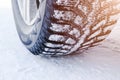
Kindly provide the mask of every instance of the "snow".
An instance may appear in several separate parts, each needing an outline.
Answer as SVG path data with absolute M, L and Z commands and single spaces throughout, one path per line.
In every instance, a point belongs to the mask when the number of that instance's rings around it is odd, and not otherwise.
M 49 40 L 54 41 L 65 41 L 65 40 L 64 36 L 58 35 L 51 35 L 49 38 Z
M 13 17 L 11 9 L 0 9 L 0 25 L 1 23 L 0 30 L 0 80 L 120 80 L 120 34 L 120 21 L 116 26 L 116 27 L 106 41 L 105 41 L 99 46 L 86 51 L 84 53 L 71 56 L 61 57 L 53 58 L 49 57 L 37 56 L 32 55 L 23 45 L 20 41 L 18 37 L 14 23 Z
M 0 0 L 0 8 L 11 8 L 11 4 L 10 6 L 11 0 Z

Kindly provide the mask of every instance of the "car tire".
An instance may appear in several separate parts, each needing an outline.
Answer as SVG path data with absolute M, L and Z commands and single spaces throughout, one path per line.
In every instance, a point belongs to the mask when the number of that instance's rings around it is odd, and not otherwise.
M 115 17 L 116 15 L 120 13 L 120 9 L 118 9 L 115 7 L 119 5 L 119 4 L 118 0 L 114 1 L 114 0 L 37 0 L 36 3 L 37 1 L 37 6 L 39 13 L 37 16 L 38 16 L 36 20 L 33 25 L 28 25 L 23 19 L 20 12 L 17 0 L 12 0 L 13 9 L 15 21 L 16 22 L 17 30 L 21 40 L 26 47 L 34 54 L 37 55 L 41 54 L 45 55 L 56 56 L 71 54 L 73 54 L 77 51 L 81 51 L 85 50 L 89 48 L 97 45 L 106 38 L 111 31 L 113 27 L 113 26 L 117 21 L 117 17 Z M 38 3 L 40 1 L 42 2 L 40 3 Z M 42 5 L 42 9 L 41 7 Z

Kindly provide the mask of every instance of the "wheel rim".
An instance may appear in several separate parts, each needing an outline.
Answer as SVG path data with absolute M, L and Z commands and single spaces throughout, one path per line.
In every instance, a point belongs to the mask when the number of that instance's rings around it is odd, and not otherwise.
M 42 0 L 17 0 L 20 12 L 24 21 L 27 25 L 33 25 L 37 19 L 39 12 L 39 7 L 42 2 Z
M 17 29 L 19 36 L 21 40 L 27 47 L 28 48 L 32 46 L 33 46 L 39 35 L 44 19 L 45 11 L 46 11 L 45 7 L 46 9 L 46 4 L 47 0 L 28 0 L 28 2 L 26 2 L 26 5 L 27 4 L 34 2 L 35 2 L 34 5 L 36 2 L 36 6 L 31 6 L 33 5 L 29 6 L 28 10 L 29 9 L 35 9 L 34 11 L 30 10 L 32 11 L 28 13 L 30 14 L 31 12 L 35 12 L 34 15 L 26 16 L 29 17 L 33 17 L 30 21 L 26 21 L 25 17 L 27 17 L 23 15 L 25 7 L 23 7 L 23 4 L 25 0 L 12 0 L 13 8 L 14 16 L 17 27 Z

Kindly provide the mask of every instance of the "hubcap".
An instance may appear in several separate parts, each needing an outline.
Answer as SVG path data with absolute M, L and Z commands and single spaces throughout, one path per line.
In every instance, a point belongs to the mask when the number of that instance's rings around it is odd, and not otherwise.
M 19 9 L 21 14 L 24 21 L 27 25 L 33 25 L 35 22 L 38 16 L 39 12 L 39 5 L 41 4 L 42 0 L 17 0 L 18 2 Z

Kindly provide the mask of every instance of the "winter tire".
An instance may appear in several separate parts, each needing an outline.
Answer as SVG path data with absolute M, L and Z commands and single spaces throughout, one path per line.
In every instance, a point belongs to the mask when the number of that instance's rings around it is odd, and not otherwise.
M 120 13 L 120 8 L 118 8 L 119 6 L 120 0 L 12 0 L 13 10 L 18 33 L 20 38 L 23 43 L 33 54 L 37 55 L 41 54 L 55 56 L 71 54 L 76 52 L 77 51 L 82 51 L 94 46 L 95 46 L 106 38 L 111 31 L 111 30 L 113 26 L 117 21 L 117 17 L 115 17 L 116 15 Z

